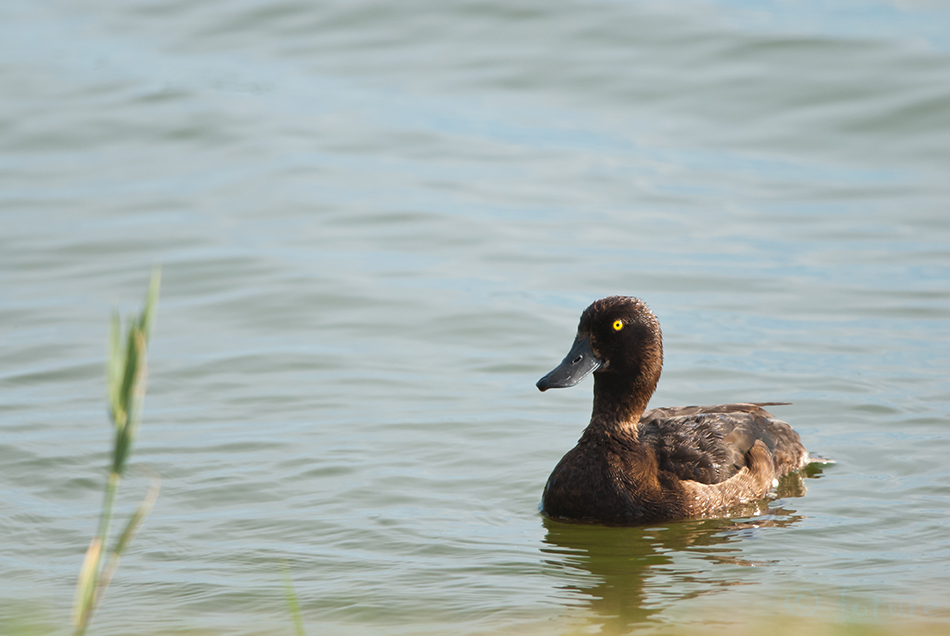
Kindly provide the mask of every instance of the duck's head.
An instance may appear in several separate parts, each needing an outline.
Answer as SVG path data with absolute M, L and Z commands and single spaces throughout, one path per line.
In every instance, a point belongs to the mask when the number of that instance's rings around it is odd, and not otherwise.
M 612 296 L 593 302 L 582 314 L 573 346 L 560 365 L 539 380 L 536 386 L 541 390 L 574 386 L 590 373 L 595 373 L 595 391 L 600 384 L 625 393 L 645 393 L 644 407 L 655 389 L 662 367 L 662 337 L 659 322 L 644 302 L 634 297 Z

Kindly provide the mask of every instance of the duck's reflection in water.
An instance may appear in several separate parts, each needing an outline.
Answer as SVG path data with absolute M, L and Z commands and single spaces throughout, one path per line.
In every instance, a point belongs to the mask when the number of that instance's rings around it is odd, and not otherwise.
M 767 566 L 768 562 L 742 559 L 741 541 L 770 528 L 791 526 L 805 518 L 777 505 L 760 504 L 734 511 L 731 518 L 680 521 L 639 527 L 611 527 L 563 523 L 543 518 L 547 533 L 543 550 L 545 565 L 551 573 L 565 581 L 558 586 L 560 602 L 590 610 L 592 624 L 600 627 L 599 633 L 624 634 L 639 624 L 654 622 L 670 604 L 743 583 L 736 580 L 735 571 L 717 577 L 715 565 Z M 785 476 L 775 494 L 781 497 L 800 497 L 805 491 L 802 474 Z M 674 558 L 683 555 L 714 565 L 709 567 L 691 567 L 688 560 Z M 816 475 L 821 471 L 813 468 L 808 476 Z

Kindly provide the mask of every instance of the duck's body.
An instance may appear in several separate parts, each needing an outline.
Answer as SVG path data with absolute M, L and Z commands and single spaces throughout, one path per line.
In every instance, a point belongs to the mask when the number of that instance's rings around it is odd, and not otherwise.
M 644 410 L 657 384 L 662 366 L 662 339 L 658 322 L 645 304 L 635 298 L 614 296 L 595 302 L 583 313 L 574 346 L 561 365 L 538 382 L 539 390 L 574 385 L 589 373 L 594 372 L 594 405 L 591 421 L 575 448 L 565 455 L 549 477 L 542 499 L 542 511 L 552 518 L 605 523 L 637 523 L 720 514 L 730 508 L 764 498 L 779 477 L 805 466 L 809 457 L 793 429 L 761 407 L 769 404 L 730 404 L 702 407 L 680 407 Z

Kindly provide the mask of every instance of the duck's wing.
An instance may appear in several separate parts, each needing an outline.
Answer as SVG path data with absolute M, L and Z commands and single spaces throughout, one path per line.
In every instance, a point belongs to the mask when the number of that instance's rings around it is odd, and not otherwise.
M 785 422 L 777 419 L 762 407 L 781 403 L 742 403 L 710 406 L 673 407 L 648 410 L 642 416 L 639 429 L 641 442 L 654 449 L 660 469 L 673 473 L 680 478 L 708 484 L 715 484 L 727 480 L 746 466 L 747 454 L 757 440 L 761 440 L 772 454 L 776 475 L 780 476 L 804 466 L 808 460 L 808 456 L 796 432 Z
M 762 416 L 767 418 L 774 419 L 773 414 L 761 407 L 772 406 L 790 405 L 790 402 L 761 402 L 759 403 L 737 403 L 701 406 L 690 406 L 666 407 L 651 409 L 644 412 L 641 418 L 641 423 L 656 418 L 670 418 L 688 415 L 722 413 L 736 413 L 743 412 Z

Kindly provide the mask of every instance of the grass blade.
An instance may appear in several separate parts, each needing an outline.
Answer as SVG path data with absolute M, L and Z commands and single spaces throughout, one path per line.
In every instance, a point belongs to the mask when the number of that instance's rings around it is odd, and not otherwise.
M 155 503 L 160 489 L 160 480 L 154 474 L 148 493 L 120 535 L 103 569 L 104 556 L 103 551 L 108 539 L 117 489 L 128 462 L 144 399 L 147 374 L 147 343 L 153 327 L 160 286 L 160 270 L 156 267 L 153 271 L 143 310 L 129 327 L 126 345 L 122 346 L 119 312 L 114 312 L 111 319 L 106 370 L 108 406 L 115 431 L 112 461 L 108 477 L 98 531 L 86 553 L 77 583 L 73 612 L 73 623 L 76 636 L 82 636 L 87 628 L 94 612 L 118 565 L 121 556 Z
M 101 557 L 101 542 L 97 536 L 91 542 L 86 552 L 77 583 L 72 619 L 74 627 L 79 634 L 87 623 L 91 611 L 96 588 L 96 573 Z
M 102 595 L 108 587 L 117 568 L 121 557 L 125 549 L 135 536 L 141 524 L 149 515 L 157 500 L 161 487 L 161 480 L 157 473 L 149 471 L 151 479 L 150 487 L 145 497 L 117 540 L 115 545 L 110 553 L 97 587 L 94 605 L 98 605 Z
M 296 593 L 294 587 L 289 568 L 285 560 L 281 560 L 281 566 L 282 577 L 284 581 L 284 589 L 289 611 L 293 619 L 294 623 L 296 636 L 306 636 L 302 617 Z

